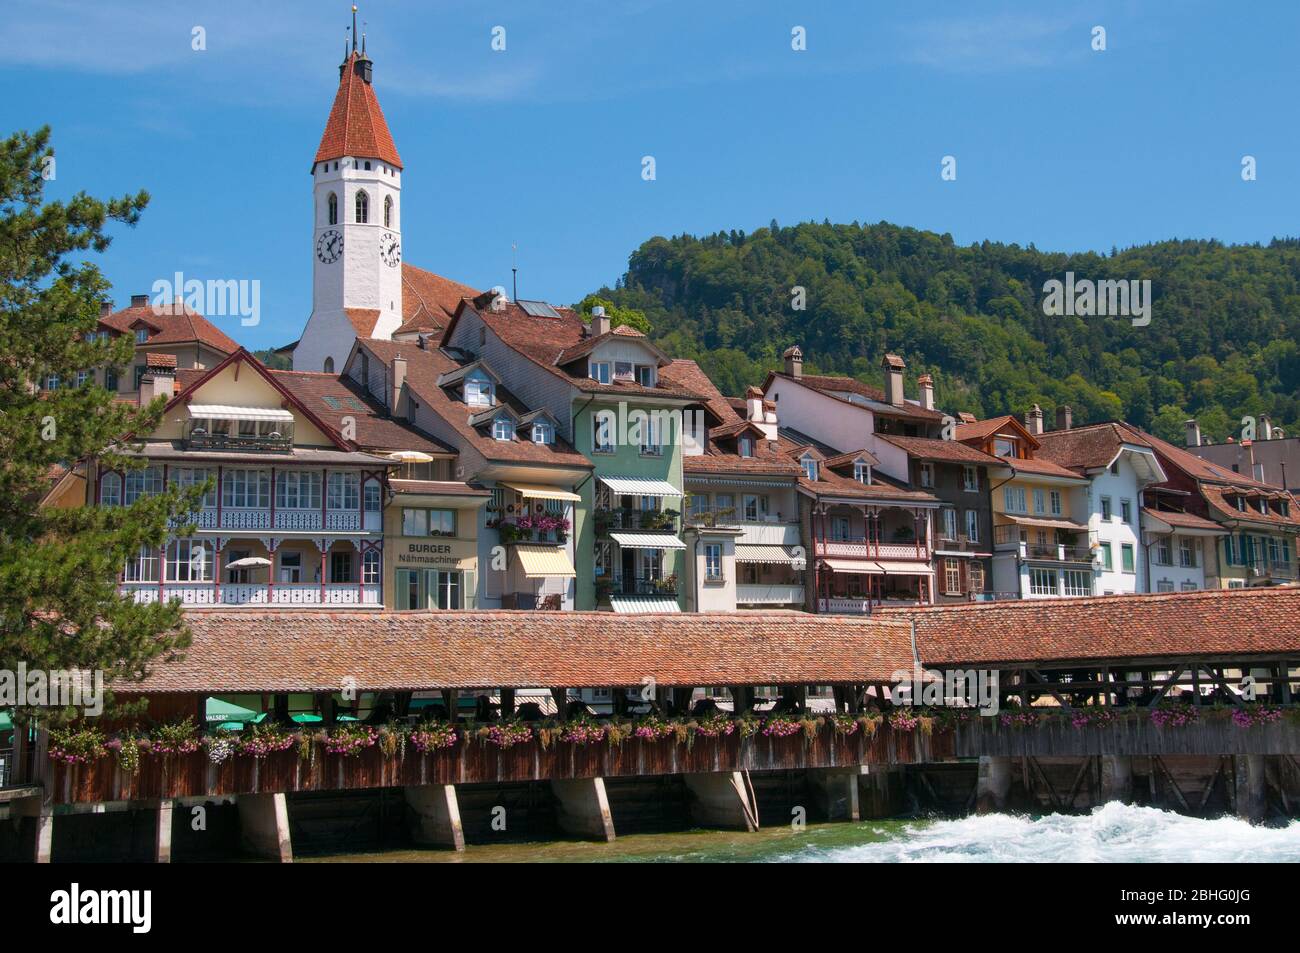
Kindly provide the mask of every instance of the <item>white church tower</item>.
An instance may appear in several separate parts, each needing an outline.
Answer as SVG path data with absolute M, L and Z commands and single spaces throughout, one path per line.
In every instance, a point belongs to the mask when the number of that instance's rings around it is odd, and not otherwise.
M 340 372 L 356 337 L 390 339 L 403 320 L 400 198 L 402 163 L 372 87 L 372 63 L 365 51 L 364 37 L 358 52 L 354 8 L 351 49 L 340 66 L 340 83 L 313 166 L 313 309 L 293 356 L 294 370 Z

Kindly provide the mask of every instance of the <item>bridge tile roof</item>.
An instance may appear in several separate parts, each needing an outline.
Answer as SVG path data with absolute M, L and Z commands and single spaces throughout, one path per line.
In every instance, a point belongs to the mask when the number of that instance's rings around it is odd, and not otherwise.
M 1238 658 L 1293 653 L 1300 657 L 1300 587 L 1251 588 L 1247 589 L 1077 598 L 1020 600 L 912 610 L 884 610 L 889 616 L 908 618 L 916 622 L 917 650 L 924 665 L 947 666 L 959 665 L 1010 666 L 1010 662 L 1035 664 L 1097 660 L 1190 657 Z
M 213 609 L 185 613 L 194 640 L 182 659 L 155 663 L 144 682 L 116 685 L 117 691 L 155 693 L 225 691 L 269 692 L 335 690 L 349 677 L 362 690 L 419 690 L 494 687 L 636 687 L 651 679 L 661 686 L 795 683 L 818 684 L 890 681 L 895 672 L 912 668 L 910 627 L 906 620 L 818 616 L 789 611 L 621 616 L 606 612 L 409 612 L 245 611 Z

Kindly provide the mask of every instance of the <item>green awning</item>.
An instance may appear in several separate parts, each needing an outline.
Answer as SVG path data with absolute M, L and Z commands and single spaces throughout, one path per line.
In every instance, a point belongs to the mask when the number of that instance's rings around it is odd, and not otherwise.
M 229 701 L 216 697 L 208 697 L 205 703 L 205 719 L 207 723 L 244 722 L 255 721 L 260 713 Z

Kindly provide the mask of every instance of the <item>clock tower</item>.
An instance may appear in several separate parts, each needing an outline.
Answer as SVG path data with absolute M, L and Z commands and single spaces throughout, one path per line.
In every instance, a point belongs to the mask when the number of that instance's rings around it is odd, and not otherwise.
M 339 87 L 312 167 L 313 189 L 313 309 L 293 356 L 294 370 L 341 372 L 355 337 L 389 339 L 402 322 L 401 161 L 372 86 L 373 66 L 363 43 L 357 50 L 354 6 L 351 48 L 341 65 Z

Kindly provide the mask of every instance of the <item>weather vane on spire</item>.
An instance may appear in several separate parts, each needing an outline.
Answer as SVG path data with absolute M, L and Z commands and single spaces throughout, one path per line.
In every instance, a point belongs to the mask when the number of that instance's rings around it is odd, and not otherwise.
M 351 48 L 354 54 L 357 50 L 357 6 L 353 3 L 352 8 Z

